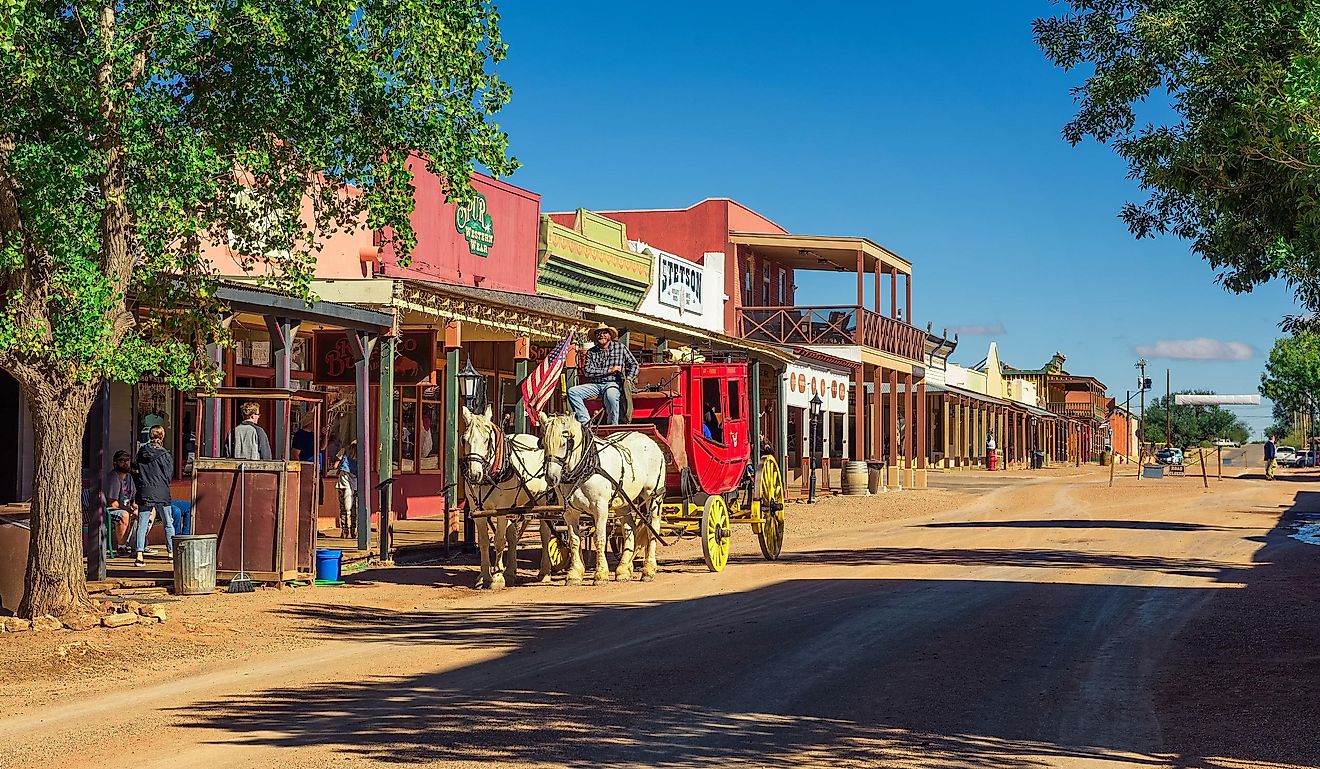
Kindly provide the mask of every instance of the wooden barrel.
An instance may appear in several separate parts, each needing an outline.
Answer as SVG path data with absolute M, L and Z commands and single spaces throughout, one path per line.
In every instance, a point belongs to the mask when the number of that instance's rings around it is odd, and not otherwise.
M 863 461 L 850 461 L 843 464 L 842 475 L 842 495 L 868 495 L 868 464 Z

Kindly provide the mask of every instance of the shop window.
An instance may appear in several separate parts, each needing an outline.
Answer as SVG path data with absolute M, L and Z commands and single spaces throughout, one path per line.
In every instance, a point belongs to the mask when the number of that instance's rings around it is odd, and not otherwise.
M 419 434 L 417 449 L 419 471 L 436 471 L 440 469 L 439 459 L 441 443 L 442 405 L 442 391 L 440 385 L 421 387 L 421 404 Z
M 712 377 L 702 380 L 702 421 L 712 440 L 723 443 L 722 421 L 724 412 L 721 401 L 721 379 Z
M 417 392 L 418 388 L 414 386 L 396 388 L 396 402 L 398 409 L 396 447 L 399 457 L 401 473 L 416 473 L 416 439 L 418 428 L 419 407 Z
M 749 259 L 744 265 L 743 274 L 743 304 L 746 306 L 753 306 L 753 287 L 752 264 Z
M 782 268 L 778 268 L 778 304 L 785 307 L 788 303 L 788 297 L 786 289 L 787 275 L 787 271 Z
M 741 385 L 739 381 L 731 378 L 728 382 L 728 419 L 733 420 L 738 420 L 742 418 L 741 389 Z
M 443 388 L 437 385 L 407 386 L 395 389 L 395 450 L 394 469 L 401 474 L 439 472 L 442 449 L 441 427 L 443 423 Z
M 765 265 L 762 270 L 762 306 L 772 306 L 771 297 L 771 266 Z

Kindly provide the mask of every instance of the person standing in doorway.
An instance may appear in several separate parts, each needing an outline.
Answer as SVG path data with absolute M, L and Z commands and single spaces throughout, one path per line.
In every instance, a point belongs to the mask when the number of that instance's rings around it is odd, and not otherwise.
M 339 497 L 341 536 L 352 539 L 357 537 L 355 510 L 354 506 L 358 485 L 357 473 L 358 469 L 356 441 L 351 441 L 340 453 L 336 459 L 337 471 L 336 489 Z
M 174 471 L 174 461 L 169 451 L 164 448 L 165 429 L 158 425 L 150 428 L 148 442 L 139 449 L 137 460 L 139 509 L 137 519 L 135 546 L 135 566 L 144 566 L 148 533 L 156 518 L 160 518 L 165 528 L 166 546 L 169 557 L 173 557 L 174 526 L 171 505 L 170 481 Z
M 624 378 L 635 379 L 639 371 L 639 364 L 626 345 L 618 341 L 618 330 L 602 323 L 593 333 L 594 347 L 587 351 L 584 357 L 583 374 L 587 381 L 568 389 L 567 400 L 578 421 L 584 424 L 590 422 L 591 416 L 586 405 L 586 399 L 598 397 L 603 401 L 605 412 L 605 424 L 614 425 L 619 423 Z
M 996 469 L 997 463 L 997 456 L 996 452 L 997 446 L 993 430 L 987 431 L 986 445 L 987 467 L 991 470 Z
M 240 405 L 240 413 L 242 420 L 231 432 L 227 440 L 227 447 L 230 458 L 249 460 L 272 460 L 272 453 L 267 433 L 257 424 L 260 414 L 260 408 L 255 402 L 247 401 Z
M 1264 446 L 1265 473 L 1267 480 L 1274 480 L 1277 452 L 1276 437 L 1270 436 Z

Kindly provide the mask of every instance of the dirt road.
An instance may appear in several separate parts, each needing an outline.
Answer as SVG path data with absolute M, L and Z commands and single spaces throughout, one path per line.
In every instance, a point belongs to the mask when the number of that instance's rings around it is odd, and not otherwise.
M 1316 547 L 1290 537 L 1299 521 L 1320 512 L 1308 474 L 1277 483 L 1232 479 L 1203 493 L 1199 478 L 1156 483 L 1125 476 L 1110 490 L 1100 471 L 1078 476 L 943 475 L 945 511 L 860 522 L 849 531 L 805 524 L 779 563 L 762 562 L 744 531 L 738 556 L 721 575 L 706 574 L 691 549 L 672 553 L 660 581 L 575 588 L 530 585 L 495 594 L 424 587 L 446 575 L 400 570 L 369 577 L 416 582 L 396 605 L 337 599 L 270 604 L 281 627 L 277 649 L 232 633 L 232 658 L 126 676 L 134 678 L 87 694 L 66 683 L 48 707 L 35 706 L 51 692 L 32 686 L 3 703 L 12 715 L 0 718 L 0 766 L 167 768 L 373 766 L 972 767 L 1311 767 L 1320 764 L 1320 737 L 1314 727 L 1320 680 Z M 824 502 L 817 512 L 794 506 L 789 515 L 839 517 Z

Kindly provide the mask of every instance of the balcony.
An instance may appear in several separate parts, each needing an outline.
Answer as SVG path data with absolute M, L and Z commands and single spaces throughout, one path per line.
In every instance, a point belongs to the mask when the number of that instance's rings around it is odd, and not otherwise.
M 791 306 L 787 307 L 742 307 L 739 312 L 739 335 L 745 339 L 784 346 L 861 345 L 913 361 L 922 361 L 926 332 L 903 322 L 857 306 Z
M 1106 416 L 1106 409 L 1091 403 L 1067 402 L 1049 402 L 1047 406 L 1048 410 L 1062 416 L 1103 421 Z

